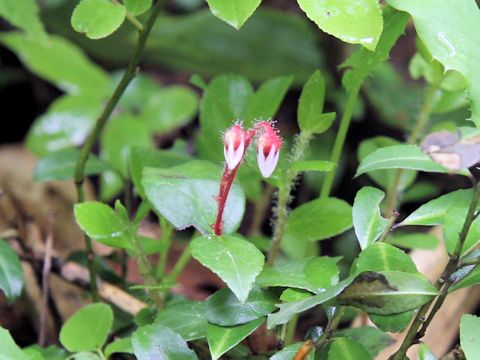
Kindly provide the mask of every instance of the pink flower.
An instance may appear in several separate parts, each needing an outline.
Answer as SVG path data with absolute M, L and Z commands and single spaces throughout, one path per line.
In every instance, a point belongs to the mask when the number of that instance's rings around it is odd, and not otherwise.
M 261 173 L 264 178 L 269 177 L 273 172 L 277 164 L 279 156 L 279 152 L 282 145 L 282 141 L 275 130 L 270 122 L 261 122 L 255 127 L 259 128 L 261 134 L 257 141 L 257 155 L 258 165 Z
M 234 124 L 231 128 L 227 130 L 224 136 L 224 155 L 229 169 L 232 170 L 240 163 L 243 157 L 245 149 L 245 132 L 240 124 Z

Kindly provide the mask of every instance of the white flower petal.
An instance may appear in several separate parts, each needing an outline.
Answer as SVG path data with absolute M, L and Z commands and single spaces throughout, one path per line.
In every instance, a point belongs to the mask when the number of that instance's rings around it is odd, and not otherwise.
M 257 156 L 259 168 L 261 173 L 264 178 L 268 178 L 273 172 L 275 168 L 278 161 L 279 155 L 279 151 L 276 151 L 275 146 L 272 146 L 268 155 L 265 157 L 262 147 L 259 147 Z
M 243 157 L 244 149 L 244 144 L 245 143 L 241 142 L 236 151 L 234 148 L 233 143 L 229 143 L 228 146 L 224 147 L 224 153 L 228 168 L 232 170 L 239 164 Z

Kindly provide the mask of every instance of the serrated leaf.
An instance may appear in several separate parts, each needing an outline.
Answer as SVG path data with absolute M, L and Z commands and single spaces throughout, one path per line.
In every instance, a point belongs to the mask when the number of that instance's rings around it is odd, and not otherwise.
M 222 355 L 239 343 L 245 338 L 256 330 L 265 320 L 264 317 L 251 322 L 233 327 L 221 327 L 217 325 L 209 324 L 207 328 L 207 335 L 208 343 L 211 354 L 213 360 L 219 359 L 221 355 Z
M 205 302 L 191 301 L 187 301 L 175 305 L 169 306 L 159 312 L 154 322 L 168 327 L 177 333 L 186 341 L 188 341 L 205 338 L 207 335 L 207 321 L 205 317 Z
M 218 202 L 214 199 L 218 194 L 221 169 L 208 161 L 193 161 L 184 164 L 166 169 L 145 168 L 143 172 L 142 183 L 147 198 L 156 210 L 174 226 L 180 230 L 193 225 L 203 234 L 213 234 L 212 226 L 215 222 L 218 209 Z M 224 225 L 223 230 L 226 234 L 234 232 L 241 222 L 245 208 L 245 199 L 243 193 L 237 184 L 233 184 L 227 200 L 223 217 Z
M 387 228 L 389 221 L 381 216 L 380 211 L 380 204 L 385 196 L 384 192 L 375 188 L 367 186 L 358 191 L 354 201 L 352 212 L 353 224 L 356 236 L 362 250 L 366 249 L 370 245 L 377 241 Z
M 76 149 L 66 149 L 54 152 L 53 152 L 45 157 L 41 158 L 37 163 L 34 170 L 33 179 L 36 181 L 46 181 L 72 179 L 74 175 L 76 163 L 80 155 L 80 151 Z M 90 154 L 86 164 L 84 174 L 88 176 L 100 173 L 111 168 L 106 162 L 99 160 L 95 155 Z
M 81 0 L 72 13 L 71 23 L 74 30 L 85 35 L 91 39 L 100 39 L 109 35 L 119 28 L 125 19 L 126 13 L 126 9 L 122 4 L 106 0 Z
M 382 11 L 377 0 L 323 0 L 319 1 L 311 0 L 297 0 L 299 5 L 309 18 L 317 24 L 323 31 L 336 37 L 348 43 L 359 44 L 370 50 L 374 50 L 379 40 L 383 27 Z
M 103 347 L 113 322 L 113 312 L 109 305 L 99 303 L 86 305 L 69 318 L 63 325 L 60 332 L 60 341 L 65 348 L 71 352 L 90 351 L 94 351 Z
M 252 14 L 255 10 L 260 4 L 262 0 L 206 0 L 209 6 L 212 13 L 216 16 L 237 29 L 239 29 Z
M 275 305 L 277 298 L 273 293 L 267 290 L 263 290 L 255 286 L 250 293 L 247 299 L 244 303 L 240 302 L 236 296 L 228 289 L 221 289 L 209 297 L 205 302 L 205 316 L 208 322 L 221 326 L 233 326 L 243 324 L 265 316 L 275 309 Z
M 169 328 L 156 322 L 155 324 L 142 326 L 135 331 L 132 336 L 132 342 L 134 353 L 138 360 L 149 360 L 153 359 L 160 360 L 194 360 L 198 359 L 194 351 L 188 348 L 187 343 L 183 340 L 181 336 Z
M 20 295 L 23 287 L 23 269 L 20 262 L 19 257 L 10 247 L 6 241 L 0 239 L 0 290 L 2 290 L 9 302 L 11 302 Z
M 386 169 L 403 169 L 416 170 L 430 172 L 447 173 L 447 170 L 432 160 L 429 156 L 422 152 L 418 146 L 414 145 L 396 145 L 378 149 L 363 159 L 360 164 L 355 175 L 357 177 L 367 172 Z
M 192 241 L 191 245 L 191 252 L 193 257 L 218 275 L 223 280 L 242 303 L 246 301 L 255 280 L 263 267 L 264 261 L 264 256 L 253 244 L 240 238 L 228 235 L 221 236 L 212 236 L 197 238 Z

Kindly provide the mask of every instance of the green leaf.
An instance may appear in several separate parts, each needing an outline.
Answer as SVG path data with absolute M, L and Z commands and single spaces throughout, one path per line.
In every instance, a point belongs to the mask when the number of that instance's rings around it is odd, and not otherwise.
M 213 360 L 219 359 L 222 355 L 235 346 L 252 333 L 264 322 L 264 317 L 251 322 L 233 327 L 221 327 L 210 323 L 207 328 L 207 335 L 208 343 L 211 354 Z
M 2 349 L 0 355 L 0 360 L 13 360 L 11 359 L 20 360 L 32 360 L 29 356 L 25 354 L 15 342 L 8 331 L 0 326 L 0 348 Z
M 282 293 L 279 299 L 283 302 L 291 302 L 303 300 L 308 298 L 312 296 L 312 293 L 309 291 L 300 289 L 290 288 L 286 288 Z
M 207 321 L 205 317 L 205 302 L 191 301 L 188 301 L 173 305 L 161 310 L 156 317 L 155 322 L 170 328 L 181 336 L 185 341 L 189 341 L 199 339 L 206 338 L 207 334 Z
M 416 314 L 416 310 L 413 310 L 398 314 L 387 315 L 369 314 L 370 320 L 379 328 L 385 332 L 392 332 L 396 333 L 403 332 L 411 322 L 413 318 Z
M 135 331 L 132 336 L 132 342 L 134 353 L 138 360 L 149 360 L 153 359 L 160 360 L 194 360 L 198 359 L 194 351 L 188 348 L 187 343 L 183 340 L 181 336 L 169 328 L 156 322 L 155 324 L 142 326 Z
M 326 199 L 320 199 L 311 201 L 296 208 L 292 211 L 288 219 L 284 239 L 288 242 L 289 240 L 293 242 L 300 241 L 314 241 L 327 239 L 336 235 L 340 234 L 352 227 L 352 209 L 350 205 L 344 201 L 336 198 L 328 198 Z
M 123 0 L 123 2 L 126 8 L 127 12 L 131 13 L 133 15 L 140 15 L 147 11 L 152 5 L 152 0 Z
M 474 0 L 468 0 L 460 2 L 453 0 L 443 1 L 441 6 L 434 0 L 425 0 L 420 3 L 415 0 L 387 0 L 389 4 L 399 10 L 407 12 L 411 14 L 418 35 L 431 55 L 443 65 L 446 71 L 455 70 L 462 74 L 467 82 L 472 112 L 472 118 L 478 128 L 480 121 L 480 108 L 478 100 L 480 96 L 479 76 L 476 65 L 480 60 L 480 50 L 478 49 L 476 33 L 480 30 L 480 26 L 477 21 L 480 12 L 478 6 Z
M 23 270 L 18 256 L 10 247 L 6 241 L 0 239 L 0 290 L 2 290 L 9 302 L 11 302 L 20 295 L 23 287 Z
M 83 202 L 75 205 L 74 210 L 75 217 L 77 222 L 85 233 L 97 241 L 105 245 L 117 248 L 133 249 L 132 241 L 130 231 L 130 225 L 127 220 L 118 214 L 111 208 L 107 205 L 99 202 Z
M 88 352 L 79 352 L 74 354 L 68 359 L 71 360 L 101 360 L 101 359 L 96 353 Z
M 450 287 L 449 291 L 452 292 L 463 288 L 470 287 L 476 285 L 480 283 L 480 267 L 478 266 L 472 269 L 470 267 L 468 274 L 464 277 L 457 283 Z
M 425 343 L 420 343 L 418 353 L 418 359 L 416 360 L 437 360 L 436 356 L 435 356 Z
M 239 29 L 245 22 L 253 13 L 260 4 L 262 0 L 206 0 L 209 6 L 212 13 L 216 16 L 237 29 Z
M 299 5 L 309 18 L 317 24 L 323 31 L 336 37 L 343 41 L 354 44 L 360 44 L 366 48 L 373 51 L 376 47 L 383 29 L 383 21 L 381 8 L 377 0 L 357 0 L 353 2 L 350 0 L 323 0 L 319 1 L 311 0 L 297 0 Z
M 151 132 L 163 134 L 172 131 L 185 125 L 193 119 L 197 111 L 198 103 L 198 99 L 196 93 L 189 88 L 184 86 L 171 86 L 162 89 L 151 96 L 142 107 L 142 113 L 141 118 L 145 123 Z
M 89 60 L 78 47 L 64 39 L 56 36 L 50 36 L 48 41 L 40 42 L 30 38 L 26 35 L 18 32 L 8 32 L 0 35 L 0 42 L 16 54 L 25 66 L 31 71 L 42 78 L 50 82 L 62 90 L 74 94 L 83 93 L 87 92 L 101 96 L 107 95 L 109 87 L 109 80 L 108 76 L 100 67 Z
M 106 37 L 111 34 L 120 27 L 124 20 L 126 15 L 126 10 L 124 6 L 118 3 L 107 0 L 81 0 L 72 13 L 71 23 L 74 30 L 85 35 L 91 39 L 100 39 Z
M 67 357 L 67 352 L 62 348 L 60 348 L 54 345 L 51 345 L 45 348 L 40 347 L 39 345 L 35 344 L 22 349 L 24 352 L 32 358 L 31 360 L 35 359 L 32 353 L 36 354 L 40 354 L 43 358 L 40 359 L 51 360 L 65 360 Z
M 245 118 L 247 127 L 256 120 L 262 119 L 267 120 L 273 118 L 280 106 L 293 80 L 293 76 L 285 76 L 281 77 L 277 77 L 269 80 L 262 84 L 253 95 L 247 105 Z
M 274 294 L 267 290 L 263 290 L 255 286 L 250 293 L 247 299 L 244 303 L 240 302 L 236 296 L 228 289 L 221 289 L 209 297 L 206 301 L 205 316 L 209 323 L 224 326 L 233 326 L 243 324 L 265 316 L 274 310 L 277 298 Z
M 353 281 L 354 277 L 352 276 L 318 294 L 302 300 L 280 304 L 277 304 L 279 311 L 268 315 L 267 323 L 267 327 L 271 329 L 278 325 L 285 324 L 296 314 L 307 310 L 333 299 L 339 294 Z
M 27 136 L 26 145 L 29 150 L 36 155 L 41 156 L 48 156 L 52 152 L 74 147 L 83 144 L 83 143 L 93 127 L 96 119 L 102 108 L 103 99 L 96 94 L 82 94 L 78 95 L 65 95 L 54 101 L 49 107 L 46 113 L 36 119 L 31 127 Z
M 286 347 L 282 350 L 278 352 L 269 359 L 271 360 L 292 360 L 304 343 L 303 342 L 299 342 Z M 304 359 L 307 360 L 314 360 L 315 358 L 315 348 L 313 348 Z
M 357 177 L 363 174 L 371 171 L 396 168 L 403 169 L 418 170 L 428 172 L 434 172 L 447 173 L 448 171 L 440 165 L 434 162 L 429 156 L 422 152 L 418 146 L 414 145 L 397 145 L 378 149 L 363 159 L 358 168 L 355 176 Z
M 327 130 L 334 120 L 335 116 L 331 120 L 323 116 L 323 112 L 325 93 L 325 81 L 319 70 L 316 70 L 303 87 L 300 97 L 297 112 L 297 117 L 299 126 L 302 131 L 317 133 L 320 133 Z
M 468 211 L 468 207 L 459 206 L 454 204 L 448 208 L 444 216 L 443 221 L 443 232 L 445 243 L 446 251 L 451 255 L 454 251 L 459 241 L 461 232 L 467 216 Z M 470 231 L 475 230 L 472 222 L 472 226 L 470 227 Z
M 46 41 L 47 36 L 39 16 L 39 8 L 35 0 L 12 1 L 10 0 L 0 0 L 0 16 L 4 17 L 11 24 L 25 31 L 30 38 L 39 41 Z
M 384 28 L 374 52 L 370 51 L 365 48 L 361 48 L 348 58 L 340 67 L 349 68 L 343 77 L 342 82 L 348 92 L 359 88 L 363 82 L 373 71 L 380 64 L 387 60 L 391 49 L 398 39 L 404 32 L 409 17 L 403 13 L 395 11 L 388 6 L 384 11 Z M 344 0 L 345 3 L 349 3 L 348 0 Z
M 134 185 L 139 194 L 143 197 L 145 197 L 145 192 L 141 183 L 142 172 L 144 168 L 148 167 L 165 168 L 172 167 L 187 162 L 191 159 L 188 154 L 174 149 L 170 150 L 160 150 L 137 146 L 133 146 L 130 150 L 130 161 L 129 166 L 131 178 Z
M 71 352 L 90 351 L 94 351 L 103 347 L 113 322 L 113 312 L 109 305 L 98 303 L 94 303 L 83 307 L 68 319 L 63 325 L 60 332 L 60 342 L 65 348 Z
M 383 243 L 376 243 L 361 252 L 358 258 L 355 262 L 353 267 L 356 274 L 368 271 L 400 271 L 414 274 L 418 273 L 417 269 L 410 256 L 403 251 L 389 244 Z
M 341 337 L 339 338 L 335 338 L 329 349 L 328 354 L 328 359 L 331 360 L 341 359 L 344 360 L 360 360 L 358 359 L 367 360 L 372 360 L 373 358 L 367 350 L 358 342 L 349 338 L 345 337 Z
M 391 345 L 396 341 L 390 336 L 377 328 L 369 326 L 362 326 L 362 327 L 346 329 L 340 331 L 334 332 L 335 338 L 336 336 L 343 337 L 347 337 L 355 341 L 363 346 L 369 353 L 372 358 L 375 358 L 382 350 Z
M 133 354 L 133 349 L 132 342 L 130 337 L 127 338 L 119 339 L 112 342 L 107 345 L 104 351 L 105 357 L 108 359 L 112 354 L 117 353 L 124 353 Z
M 237 297 L 243 304 L 247 299 L 255 279 L 262 269 L 264 262 L 264 256 L 254 245 L 249 242 L 237 237 L 227 235 L 219 236 L 214 236 L 202 237 L 194 239 L 191 244 L 191 252 L 193 257 L 220 277 L 228 286 Z
M 214 197 L 218 195 L 219 188 L 220 168 L 206 161 L 193 161 L 167 169 L 144 168 L 142 182 L 147 198 L 157 211 L 179 230 L 193 225 L 203 234 L 208 234 L 213 232 L 212 226 L 215 222 L 218 208 L 218 204 Z M 227 199 L 223 218 L 224 224 L 223 232 L 232 233 L 239 225 L 243 217 L 245 206 L 245 198 L 239 186 L 234 184 Z
M 290 287 L 308 290 L 317 293 L 321 292 L 324 289 L 336 284 L 338 281 L 338 273 L 339 271 L 334 258 L 326 257 L 319 257 L 317 258 L 310 258 L 294 260 L 280 260 L 276 262 L 274 266 L 265 268 L 260 274 L 257 279 L 257 284 L 261 286 L 273 286 Z
M 480 318 L 473 315 L 468 314 L 464 314 L 461 319 L 460 326 L 460 345 L 467 359 L 470 360 L 478 359 L 479 355 L 480 344 L 480 340 L 478 334 L 480 331 Z
M 336 164 L 329 161 L 317 160 L 306 160 L 304 161 L 298 161 L 293 163 L 291 167 L 292 169 L 300 172 L 307 171 L 315 171 L 328 172 L 334 169 Z
M 358 149 L 358 153 L 357 155 L 360 162 L 367 156 L 374 152 L 377 149 L 400 144 L 400 142 L 391 138 L 383 136 L 378 136 L 362 141 Z M 397 175 L 397 170 L 391 169 L 389 170 L 385 170 L 369 171 L 367 175 L 376 183 L 381 186 L 384 190 L 388 190 L 392 187 Z M 403 171 L 398 186 L 399 191 L 403 191 L 413 183 L 416 177 L 417 171 Z
M 433 234 L 423 233 L 396 233 L 396 234 L 389 236 L 386 242 L 393 245 L 404 248 L 411 249 L 421 249 L 432 250 L 436 248 L 439 244 L 439 238 Z
M 38 161 L 34 170 L 33 179 L 36 181 L 46 181 L 72 179 L 74 175 L 76 163 L 80 154 L 80 151 L 76 149 L 67 149 L 54 152 L 39 160 Z M 101 173 L 103 171 L 110 169 L 109 165 L 100 160 L 94 155 L 91 153 L 86 164 L 84 174 L 88 176 Z
M 381 272 L 365 272 L 357 276 L 355 279 L 337 298 L 338 303 L 357 307 L 369 313 L 384 315 L 396 314 L 415 309 L 429 301 L 438 294 L 438 290 L 425 278 L 419 274 L 414 274 L 395 271 L 385 271 Z
M 353 224 L 358 241 L 362 250 L 366 249 L 370 245 L 377 241 L 387 228 L 389 221 L 381 216 L 380 211 L 380 204 L 385 196 L 384 192 L 375 188 L 367 186 L 358 191 L 354 201 L 352 212 Z
M 429 226 L 442 225 L 444 217 L 448 209 L 452 206 L 467 207 L 473 195 L 472 190 L 468 189 L 463 190 L 458 190 L 441 196 L 422 205 L 405 219 L 401 224 L 402 226 L 411 225 L 420 225 Z

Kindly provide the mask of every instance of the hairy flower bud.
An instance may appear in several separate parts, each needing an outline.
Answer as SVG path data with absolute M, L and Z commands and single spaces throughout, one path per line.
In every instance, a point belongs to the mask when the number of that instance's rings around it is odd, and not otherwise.
M 227 130 L 224 136 L 224 153 L 228 168 L 232 170 L 240 163 L 243 157 L 245 149 L 245 132 L 240 124 L 234 124 L 231 128 Z
M 261 173 L 264 178 L 269 177 L 273 172 L 277 164 L 279 157 L 279 152 L 282 145 L 282 141 L 280 137 L 275 130 L 270 122 L 262 122 L 257 125 L 261 134 L 258 138 L 257 143 L 257 155 L 258 165 Z

